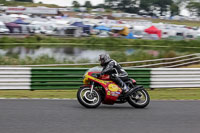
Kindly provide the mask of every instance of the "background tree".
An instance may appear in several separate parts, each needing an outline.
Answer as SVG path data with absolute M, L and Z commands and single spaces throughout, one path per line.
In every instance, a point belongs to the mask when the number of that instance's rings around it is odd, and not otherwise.
M 163 15 L 163 11 L 164 12 L 168 11 L 168 6 L 172 5 L 173 1 L 171 0 L 154 0 L 153 5 L 158 6 L 160 9 L 160 15 Z
M 99 4 L 94 7 L 96 8 L 106 8 L 105 4 Z
M 76 1 L 73 1 L 72 3 L 73 7 L 77 8 L 80 7 L 80 3 Z
M 138 7 L 140 6 L 137 4 L 138 0 L 119 0 L 118 3 L 117 7 L 119 7 L 117 8 L 125 12 L 132 13 L 137 13 L 139 9 Z
M 154 7 L 156 7 L 160 8 L 160 15 L 163 15 L 164 12 L 168 11 L 168 7 L 173 4 L 173 1 L 171 0 L 141 0 L 140 3 L 140 8 L 148 12 L 149 12 L 150 15 L 153 11 Z
M 105 0 L 105 4 L 107 8 L 115 8 L 118 2 L 118 0 Z
M 177 3 L 173 2 L 170 6 L 171 17 L 172 16 L 179 15 L 180 11 L 179 7 Z
M 25 2 L 33 2 L 33 0 L 15 0 L 13 1 Z
M 149 10 L 150 12 L 150 8 L 152 4 L 152 1 L 150 0 L 140 0 L 140 8 L 148 12 Z
M 90 1 L 86 1 L 84 5 L 84 7 L 91 8 L 93 7 Z
M 200 3 L 198 2 L 190 2 L 187 6 L 187 7 L 192 14 L 192 15 L 196 15 L 200 16 Z

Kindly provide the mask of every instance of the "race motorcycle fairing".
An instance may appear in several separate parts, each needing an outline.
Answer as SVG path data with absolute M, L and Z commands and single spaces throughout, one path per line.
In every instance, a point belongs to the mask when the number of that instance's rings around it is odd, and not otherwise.
M 90 81 L 91 81 L 95 82 L 99 84 L 104 88 L 105 88 L 105 93 L 106 93 L 104 101 L 105 105 L 106 103 L 109 104 L 114 104 L 116 100 L 117 100 L 119 96 L 122 92 L 122 89 L 112 81 L 110 79 L 109 81 L 109 76 L 107 75 L 104 76 L 100 79 L 97 78 L 92 76 L 93 72 L 88 72 L 85 77 L 84 81 L 83 81 L 86 86 L 87 83 L 88 85 Z

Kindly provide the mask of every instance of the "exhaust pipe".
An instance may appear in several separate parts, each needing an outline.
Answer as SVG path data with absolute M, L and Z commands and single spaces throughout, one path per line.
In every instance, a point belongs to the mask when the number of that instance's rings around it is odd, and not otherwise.
M 127 97 L 135 92 L 139 90 L 144 89 L 142 85 L 138 85 L 140 86 L 137 86 L 133 88 L 130 90 L 129 91 L 129 92 L 125 94 L 125 97 Z

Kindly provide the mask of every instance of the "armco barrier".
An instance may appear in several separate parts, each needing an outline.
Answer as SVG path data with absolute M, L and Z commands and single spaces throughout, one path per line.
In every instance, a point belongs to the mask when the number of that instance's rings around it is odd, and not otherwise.
M 89 69 L 85 68 L 46 68 L 48 67 L 42 68 L 19 67 L 0 67 L 0 89 L 23 89 L 38 90 L 42 90 L 73 89 L 78 89 L 82 85 L 82 81 L 84 73 Z M 187 88 L 185 87 L 194 88 L 200 88 L 200 68 L 132 68 L 130 69 L 125 69 L 128 73 L 130 78 L 134 78 L 138 84 L 142 85 L 146 88 Z
M 151 79 L 150 88 L 200 88 L 200 68 L 152 68 L 151 71 L 151 76 L 150 81 Z

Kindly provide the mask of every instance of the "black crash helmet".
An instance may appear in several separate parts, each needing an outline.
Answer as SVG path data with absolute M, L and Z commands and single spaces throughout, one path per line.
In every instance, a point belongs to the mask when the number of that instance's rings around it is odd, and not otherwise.
M 99 60 L 101 65 L 103 65 L 107 63 L 111 60 L 110 56 L 107 54 L 102 54 L 100 55 L 99 56 Z

